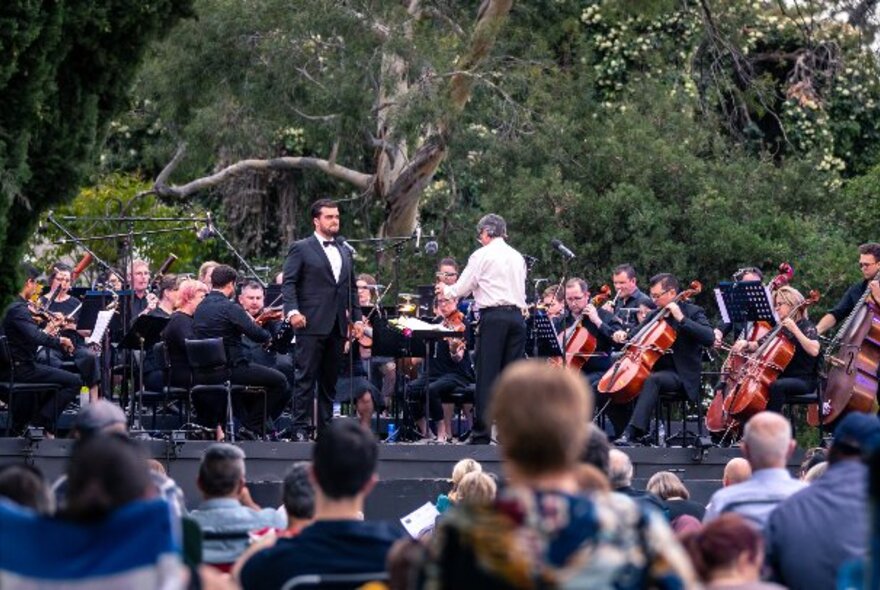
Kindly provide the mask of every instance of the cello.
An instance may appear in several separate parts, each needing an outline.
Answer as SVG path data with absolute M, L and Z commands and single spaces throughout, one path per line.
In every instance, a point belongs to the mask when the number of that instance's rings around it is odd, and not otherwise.
M 595 352 L 597 345 L 597 339 L 587 328 L 582 325 L 583 315 L 581 315 L 572 327 L 564 331 L 560 336 L 565 348 L 565 366 L 577 370 L 581 369 Z M 592 298 L 591 303 L 594 307 L 599 308 L 610 298 L 611 288 L 607 285 L 602 285 L 598 293 Z
M 622 347 L 622 355 L 602 377 L 597 387 L 600 392 L 611 396 L 611 401 L 616 404 L 628 403 L 638 396 L 646 379 L 651 373 L 653 367 L 657 360 L 671 348 L 677 337 L 676 329 L 665 319 L 670 315 L 669 304 L 658 312 Z M 693 281 L 688 289 L 677 294 L 671 303 L 683 301 L 699 294 L 703 288 L 699 281 Z
M 877 410 L 878 379 L 877 374 L 880 363 L 880 304 L 872 299 L 869 285 L 827 347 L 821 372 L 826 384 L 820 388 L 821 409 L 814 405 L 809 407 L 807 419 L 811 426 L 832 423 L 843 414 L 854 411 L 874 414 Z M 872 280 L 880 279 L 879 271 Z
M 792 339 L 782 331 L 783 325 L 781 320 L 764 338 L 755 352 L 748 356 L 739 371 L 731 378 L 729 387 L 730 393 L 724 398 L 723 409 L 724 416 L 744 424 L 751 416 L 766 409 L 769 401 L 769 388 L 789 364 L 796 352 L 796 346 Z M 805 300 L 790 310 L 786 318 L 794 316 L 797 312 L 816 303 L 820 297 L 819 292 L 813 290 Z
M 731 377 L 738 374 L 744 364 L 747 357 L 745 353 L 728 348 L 729 353 L 721 368 L 721 379 L 724 383 L 723 389 L 717 390 L 707 410 L 705 421 L 705 426 L 709 432 L 718 433 L 738 428 L 739 424 L 724 412 L 723 403 L 724 398 L 732 392 Z M 789 284 L 794 274 L 793 268 L 787 263 L 781 263 L 778 268 L 779 274 L 766 285 L 772 294 L 781 287 Z M 744 330 L 740 337 L 749 342 L 758 342 L 772 330 L 772 325 L 765 321 L 758 321 L 753 323 L 747 335 Z

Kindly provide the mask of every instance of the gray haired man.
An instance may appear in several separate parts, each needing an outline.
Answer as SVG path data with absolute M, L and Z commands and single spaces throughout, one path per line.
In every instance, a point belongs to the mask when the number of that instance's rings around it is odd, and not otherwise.
M 524 311 L 526 307 L 525 294 L 526 266 L 523 256 L 506 243 L 507 232 L 506 223 L 500 215 L 488 214 L 480 219 L 477 225 L 477 239 L 483 246 L 471 255 L 457 282 L 452 285 L 437 285 L 436 293 L 447 298 L 458 298 L 473 294 L 479 317 L 476 363 L 475 421 L 470 440 L 470 444 L 489 444 L 491 429 L 487 419 L 492 384 L 505 366 L 523 357 L 526 337 Z

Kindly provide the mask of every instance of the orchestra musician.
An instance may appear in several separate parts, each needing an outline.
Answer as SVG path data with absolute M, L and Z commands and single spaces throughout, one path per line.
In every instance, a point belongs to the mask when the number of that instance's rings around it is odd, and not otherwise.
M 321 435 L 332 418 L 335 389 L 343 348 L 347 338 L 349 321 L 354 322 L 354 329 L 359 332 L 363 330 L 362 316 L 357 297 L 353 256 L 337 239 L 340 225 L 340 212 L 337 204 L 330 199 L 320 199 L 312 205 L 311 212 L 314 228 L 313 235 L 293 243 L 287 255 L 283 271 L 284 278 L 283 289 L 285 318 L 296 331 L 297 341 L 294 353 L 294 363 L 297 375 L 292 415 L 295 440 L 306 440 L 310 414 L 317 381 L 318 410 L 317 437 Z
M 177 308 L 178 290 L 178 286 L 179 280 L 176 274 L 169 273 L 162 277 L 158 285 L 158 302 L 155 308 L 148 315 L 159 317 L 169 318 L 173 312 Z
M 623 446 L 634 444 L 646 444 L 649 439 L 649 425 L 657 402 L 661 393 L 682 393 L 694 402 L 700 399 L 702 348 L 712 346 L 714 342 L 714 333 L 702 308 L 692 303 L 674 301 L 680 290 L 679 280 L 672 274 L 662 273 L 650 278 L 650 297 L 659 309 L 645 318 L 648 322 L 659 310 L 667 308 L 670 314 L 666 321 L 676 330 L 676 337 L 669 354 L 663 355 L 654 365 L 651 375 L 645 380 L 628 423 L 616 444 Z M 622 330 L 615 333 L 613 337 L 615 341 L 622 344 L 627 340 L 628 334 Z
M 367 339 L 357 339 L 360 356 L 366 366 L 367 375 L 373 387 L 381 391 L 379 402 L 374 404 L 374 409 L 385 408 L 390 408 L 396 384 L 396 367 L 395 360 L 390 357 L 375 357 L 372 352 L 372 337 L 367 344 Z M 364 330 L 372 331 L 369 319 L 377 300 L 378 290 L 376 279 L 371 274 L 361 273 L 356 277 L 356 284 L 358 303 L 364 315 Z M 359 411 L 359 416 L 365 415 L 370 408 L 366 407 L 367 401 L 365 397 Z
M 542 303 L 546 311 L 547 316 L 553 321 L 560 317 L 565 307 L 564 292 L 560 285 L 553 285 L 546 288 L 542 294 Z
M 605 309 L 612 312 L 616 316 L 626 329 L 630 329 L 638 324 L 636 314 L 640 304 L 650 302 L 650 298 L 638 289 L 637 282 L 637 277 L 635 269 L 631 264 L 621 264 L 613 269 L 612 278 L 615 294 L 615 299 L 605 304 Z
M 565 301 L 568 309 L 554 323 L 561 344 L 565 345 L 568 339 L 566 334 L 571 332 L 573 326 L 583 326 L 596 340 L 596 347 L 593 356 L 586 359 L 581 369 L 593 389 L 611 364 L 611 351 L 614 346 L 613 335 L 619 330 L 623 330 L 623 325 L 611 312 L 594 306 L 590 298 L 589 284 L 582 278 L 572 278 L 565 283 Z
M 471 255 L 464 270 L 453 285 L 438 284 L 435 293 L 446 298 L 457 298 L 473 293 L 476 307 L 480 315 L 476 353 L 477 372 L 475 402 L 475 418 L 469 444 L 489 444 L 491 440 L 491 426 L 488 422 L 491 386 L 504 367 L 524 356 L 526 329 L 524 314 L 526 307 L 525 287 L 526 265 L 523 256 L 506 242 L 507 228 L 503 218 L 495 214 L 488 214 L 480 219 L 477 225 L 477 238 L 482 246 Z
M 817 365 L 820 348 L 817 331 L 813 323 L 809 320 L 807 310 L 803 308 L 799 309 L 789 318 L 788 314 L 796 307 L 804 304 L 804 296 L 791 286 L 782 286 L 775 291 L 773 299 L 774 307 L 788 339 L 795 345 L 795 354 L 785 369 L 770 386 L 767 410 L 781 412 L 787 398 L 803 395 L 815 391 L 817 384 Z M 761 342 L 751 342 L 741 339 L 734 343 L 733 352 L 756 352 Z
M 459 276 L 459 266 L 455 259 L 451 257 L 445 257 L 439 261 L 435 275 L 438 281 L 446 285 L 454 285 Z
M 18 433 L 22 432 L 27 424 L 43 427 L 48 438 L 53 438 L 58 417 L 76 397 L 82 385 L 81 377 L 76 374 L 36 362 L 38 346 L 60 349 L 69 354 L 74 352 L 74 344 L 68 337 L 52 335 L 41 329 L 35 319 L 29 302 L 43 289 L 37 281 L 40 272 L 29 264 L 23 264 L 20 271 L 26 278 L 17 298 L 7 307 L 2 323 L 3 332 L 7 338 L 14 369 L 16 383 L 46 383 L 57 384 L 60 388 L 55 392 L 45 392 L 35 401 L 33 393 L 20 393 L 14 396 L 12 414 L 15 421 L 11 429 Z M 9 381 L 11 376 L 4 368 L 3 380 Z
M 880 270 L 880 243 L 866 243 L 859 246 L 859 266 L 863 279 L 849 288 L 834 308 L 822 317 L 816 326 L 818 334 L 823 334 L 844 320 L 852 311 L 866 289 L 870 287 L 871 297 L 876 305 L 880 305 L 880 282 L 875 278 Z
M 137 259 L 131 262 L 128 280 L 133 292 L 130 302 L 131 320 L 140 315 L 152 312 L 156 307 L 158 303 L 158 297 L 149 291 L 151 275 L 148 263 L 143 260 Z
M 206 261 L 200 265 L 198 273 L 198 280 L 205 284 L 210 288 L 212 287 L 211 276 L 214 268 L 220 264 L 214 260 L 210 260 Z
M 60 334 L 69 338 L 74 344 L 73 354 L 67 354 L 64 350 L 48 347 L 38 357 L 38 361 L 60 369 L 64 362 L 73 361 L 84 383 L 89 389 L 90 400 L 95 401 L 98 396 L 98 384 L 100 380 L 100 370 L 97 354 L 85 344 L 84 338 L 88 333 L 81 334 L 77 332 L 76 325 L 81 301 L 70 294 L 72 269 L 69 265 L 59 262 L 54 265 L 49 278 L 50 284 L 49 294 L 54 293 L 54 298 L 50 303 L 48 295 L 40 299 L 41 305 L 51 313 L 58 314 L 69 318 L 61 328 Z
M 266 393 L 266 414 L 270 423 L 274 424 L 289 399 L 287 378 L 280 371 L 249 362 L 242 340 L 243 335 L 256 342 L 264 343 L 271 340 L 271 334 L 261 326 L 239 306 L 230 300 L 235 291 L 236 271 L 227 265 L 217 265 L 212 272 L 212 289 L 195 310 L 193 318 L 193 330 L 197 339 L 222 338 L 226 352 L 229 379 L 233 385 L 239 385 L 264 388 Z M 239 438 L 257 439 L 263 427 L 263 396 L 245 394 L 239 398 L 240 419 Z M 224 399 L 217 403 L 225 403 Z
M 429 365 L 429 373 L 422 372 L 419 378 L 410 383 L 407 392 L 408 400 L 421 433 L 425 439 L 430 437 L 425 415 L 425 387 L 427 382 L 427 390 L 429 419 L 435 423 L 437 442 L 450 442 L 452 433 L 451 424 L 453 404 L 442 402 L 457 391 L 463 390 L 475 382 L 474 370 L 466 348 L 466 338 L 439 340 L 433 347 Z M 464 333 L 466 327 L 464 316 L 457 308 L 458 302 L 457 298 L 438 295 L 434 301 L 436 320 L 443 324 L 445 328 Z
M 741 335 L 748 332 L 749 326 L 726 322 L 721 322 L 714 330 L 715 339 L 714 348 L 720 348 L 725 337 L 732 333 L 735 340 L 739 340 Z M 737 271 L 732 278 L 736 282 L 759 282 L 763 281 L 763 273 L 756 267 L 747 267 Z

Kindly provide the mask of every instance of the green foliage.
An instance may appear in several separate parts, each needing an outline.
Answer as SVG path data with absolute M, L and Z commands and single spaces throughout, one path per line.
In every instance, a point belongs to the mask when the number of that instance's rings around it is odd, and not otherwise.
M 201 262 L 215 254 L 215 246 L 195 241 L 195 229 L 203 224 L 185 221 L 148 222 L 144 221 L 123 222 L 112 220 L 116 217 L 203 218 L 205 212 L 194 206 L 183 209 L 160 203 L 154 195 L 135 196 L 150 187 L 145 182 L 132 175 L 114 174 L 99 179 L 95 185 L 84 188 L 72 202 L 53 211 L 54 218 L 75 235 L 84 239 L 89 248 L 101 258 L 118 269 L 122 268 L 128 249 L 128 232 L 132 231 L 135 257 L 146 259 L 154 269 L 172 253 L 178 257 L 171 271 L 176 273 L 189 272 L 195 274 Z M 64 240 L 67 236 L 51 223 L 31 240 L 30 251 L 39 254 L 30 258 L 39 268 L 48 269 L 58 260 L 77 260 L 83 253 L 75 244 Z M 84 284 L 90 284 L 102 269 L 95 262 L 84 276 Z M 103 236 L 120 236 L 116 239 L 92 239 Z M 95 220 L 102 217 L 110 217 L 109 221 Z
M 178 19 L 189 14 L 189 0 L 127 0 L 38 2 L 33 0 L 7 0 L 0 9 L 0 52 L 4 57 L 0 66 L 0 185 L 0 257 L 5 263 L 0 274 L 0 304 L 18 290 L 16 264 L 41 212 L 74 196 L 93 161 L 96 150 L 111 118 L 127 106 L 127 95 L 133 75 L 148 42 L 160 36 Z

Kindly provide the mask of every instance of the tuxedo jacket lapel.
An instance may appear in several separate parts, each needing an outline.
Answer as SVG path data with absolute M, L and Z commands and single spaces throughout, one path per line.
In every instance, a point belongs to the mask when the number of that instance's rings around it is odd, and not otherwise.
M 324 251 L 324 247 L 314 235 L 310 239 L 310 243 L 315 254 L 321 262 L 325 271 L 326 277 L 332 284 L 336 284 L 333 274 L 331 265 L 328 257 Z

